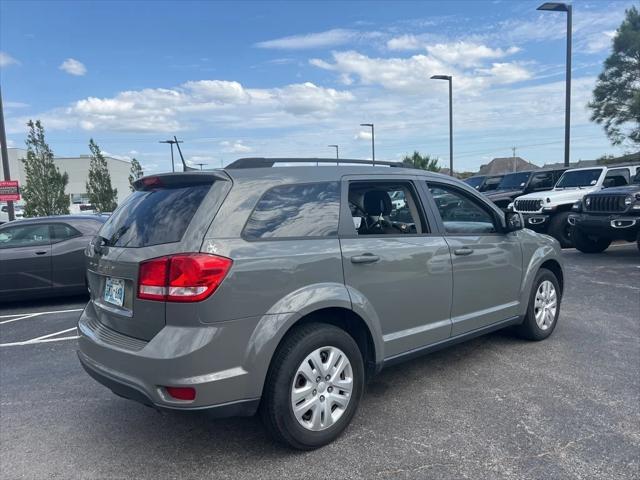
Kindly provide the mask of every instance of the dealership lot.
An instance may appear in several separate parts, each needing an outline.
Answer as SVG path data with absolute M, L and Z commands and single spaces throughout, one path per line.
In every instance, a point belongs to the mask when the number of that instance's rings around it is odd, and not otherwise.
M 559 323 L 554 335 L 545 342 L 529 344 L 503 331 L 385 370 L 370 384 L 354 422 L 339 440 L 316 452 L 299 453 L 274 445 L 256 418 L 210 420 L 198 415 L 160 414 L 148 408 L 117 397 L 87 376 L 76 361 L 74 324 L 86 299 L 32 302 L 0 307 L 0 471 L 5 478 L 422 478 L 637 478 L 640 474 L 640 256 L 634 244 L 613 245 L 605 254 L 585 255 L 573 250 L 565 250 L 566 290 Z

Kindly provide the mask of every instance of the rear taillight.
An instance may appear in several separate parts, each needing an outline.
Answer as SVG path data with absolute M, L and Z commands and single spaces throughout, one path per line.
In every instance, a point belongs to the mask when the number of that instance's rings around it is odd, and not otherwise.
M 194 302 L 202 300 L 210 296 L 222 282 L 232 265 L 232 260 L 225 257 L 207 254 L 195 253 L 191 254 L 182 254 L 151 259 L 140 264 L 138 280 L 138 298 L 149 300 L 180 302 Z

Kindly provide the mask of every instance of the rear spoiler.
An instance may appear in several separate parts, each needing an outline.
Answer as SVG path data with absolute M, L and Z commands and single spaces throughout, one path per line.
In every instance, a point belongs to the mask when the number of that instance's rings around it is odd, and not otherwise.
M 197 185 L 210 184 L 216 181 L 231 181 L 229 176 L 223 170 L 215 170 L 203 171 L 191 169 L 187 172 L 167 173 L 146 176 L 140 178 L 133 183 L 133 186 L 136 191 L 142 191 L 162 187 L 175 187 Z

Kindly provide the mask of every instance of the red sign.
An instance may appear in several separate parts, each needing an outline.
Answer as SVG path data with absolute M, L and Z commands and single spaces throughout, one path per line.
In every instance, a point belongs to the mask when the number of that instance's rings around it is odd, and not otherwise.
M 7 181 L 0 181 L 0 201 L 16 201 L 20 200 L 19 185 L 18 180 L 9 180 Z

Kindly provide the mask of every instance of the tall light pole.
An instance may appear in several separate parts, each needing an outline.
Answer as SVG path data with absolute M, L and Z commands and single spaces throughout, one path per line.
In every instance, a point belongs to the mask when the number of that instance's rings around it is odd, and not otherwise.
M 448 75 L 434 75 L 429 78 L 437 80 L 447 80 L 449 85 L 449 145 L 450 175 L 453 176 L 453 127 L 452 96 L 452 76 Z
M 374 124 L 372 123 L 362 123 L 364 124 L 360 124 L 360 126 L 366 126 L 371 128 L 371 132 L 372 150 L 372 158 L 373 166 L 375 166 L 375 149 L 374 128 Z
M 336 165 L 339 165 L 339 146 L 337 145 L 328 145 L 328 147 L 332 147 L 335 148 L 336 152 L 336 158 L 337 160 Z
M 202 167 L 208 164 L 206 163 L 196 163 L 196 166 L 197 164 L 200 168 L 201 171 L 204 168 Z
M 566 35 L 567 39 L 566 50 L 566 69 L 565 106 L 565 131 L 564 166 L 569 168 L 570 162 L 570 114 L 571 92 L 571 68 L 572 46 L 572 5 L 559 2 L 547 2 L 538 7 L 536 10 L 560 12 L 567 12 L 567 31 Z
M 171 158 L 172 172 L 175 172 L 174 159 L 173 146 L 174 144 L 183 143 L 183 141 L 181 141 L 177 140 L 174 136 L 174 139 L 171 139 L 163 141 L 159 141 L 159 143 L 170 144 L 171 148 Z
M 6 136 L 4 120 L 3 108 L 1 90 L 0 93 L 0 151 L 2 159 L 3 174 L 4 180 L 11 180 Z M 7 201 L 7 212 L 9 221 L 15 220 L 14 204 L 13 201 Z

